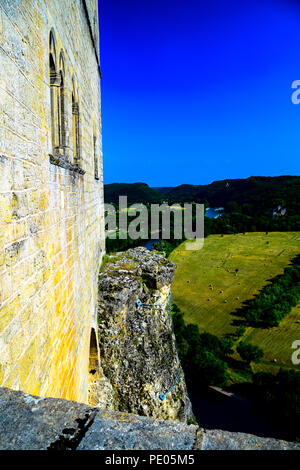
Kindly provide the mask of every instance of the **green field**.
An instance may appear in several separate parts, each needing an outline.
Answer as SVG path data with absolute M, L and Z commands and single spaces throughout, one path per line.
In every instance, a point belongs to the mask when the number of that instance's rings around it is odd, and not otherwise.
M 175 277 L 172 286 L 173 300 L 183 312 L 186 323 L 195 323 L 199 326 L 200 332 L 206 331 L 221 337 L 235 332 L 237 328 L 235 322 L 239 320 L 238 311 L 247 300 L 254 297 L 269 280 L 283 271 L 293 257 L 300 253 L 300 233 L 296 232 L 251 233 L 232 235 L 212 235 L 206 238 L 203 249 L 198 251 L 189 251 L 184 249 L 184 243 L 171 253 L 170 258 L 177 266 Z M 291 362 L 291 344 L 300 337 L 300 303 L 291 313 L 282 320 L 279 327 L 267 329 L 261 329 L 248 327 L 244 338 L 261 347 L 266 355 L 263 360 L 252 369 L 259 370 L 269 368 L 276 369 L 281 365 L 295 367 Z

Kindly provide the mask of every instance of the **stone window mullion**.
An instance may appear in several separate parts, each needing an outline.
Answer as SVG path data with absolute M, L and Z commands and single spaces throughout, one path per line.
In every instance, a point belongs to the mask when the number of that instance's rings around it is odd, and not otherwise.
M 60 130 L 59 107 L 59 98 L 60 78 L 60 74 L 56 73 L 55 71 L 51 71 L 50 78 L 51 105 L 51 112 L 52 134 L 52 146 L 54 150 L 58 149 L 60 142 Z

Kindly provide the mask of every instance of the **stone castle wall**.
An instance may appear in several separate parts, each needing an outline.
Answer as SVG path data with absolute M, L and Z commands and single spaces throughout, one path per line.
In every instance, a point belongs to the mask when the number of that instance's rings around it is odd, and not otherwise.
M 91 0 L 0 0 L 0 291 L 0 385 L 42 396 L 63 398 L 84 402 L 88 401 L 88 369 L 91 331 L 96 332 L 97 279 L 104 246 L 102 159 L 100 85 L 97 2 Z M 51 51 L 57 74 L 63 72 L 63 88 L 58 88 L 59 80 L 50 76 L 49 55 Z M 58 97 L 63 100 L 59 117 L 55 116 Z M 55 135 L 61 125 L 60 134 Z M 51 104 L 54 95 L 56 101 Z

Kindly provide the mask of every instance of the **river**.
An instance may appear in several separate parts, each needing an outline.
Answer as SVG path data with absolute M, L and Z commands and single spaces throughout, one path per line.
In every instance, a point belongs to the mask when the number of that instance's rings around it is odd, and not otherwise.
M 213 389 L 211 389 L 201 396 L 196 396 L 195 394 L 189 393 L 190 398 L 195 416 L 200 426 L 209 429 L 218 429 L 237 432 L 242 432 L 256 435 L 262 437 L 270 437 L 280 439 L 285 439 L 282 433 L 268 422 L 259 412 L 259 408 L 258 404 L 252 401 L 235 394 L 226 395 Z
M 148 249 L 149 250 L 151 250 L 152 245 L 155 243 L 160 241 L 160 239 L 150 239 L 145 243 L 144 247 Z
M 214 218 L 214 219 L 219 217 L 224 214 L 224 208 L 221 207 L 217 208 L 212 208 L 208 207 L 205 212 L 205 216 L 210 218 Z

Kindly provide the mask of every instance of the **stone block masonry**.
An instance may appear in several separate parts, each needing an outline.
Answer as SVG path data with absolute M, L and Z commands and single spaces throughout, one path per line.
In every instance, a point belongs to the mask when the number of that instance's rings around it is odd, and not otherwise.
M 87 403 L 89 358 L 91 332 L 97 335 L 96 318 L 98 272 L 105 247 L 103 200 L 101 115 L 97 1 L 69 0 L 0 0 L 0 329 L 0 385 L 45 397 L 57 397 Z

